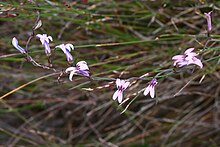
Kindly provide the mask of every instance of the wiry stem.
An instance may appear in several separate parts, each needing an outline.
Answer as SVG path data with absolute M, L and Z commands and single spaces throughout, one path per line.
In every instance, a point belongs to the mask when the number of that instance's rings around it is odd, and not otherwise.
M 30 62 L 35 66 L 40 67 L 44 69 L 53 70 L 55 73 L 56 71 L 56 69 L 52 68 L 49 67 L 41 64 L 35 61 L 30 55 L 26 54 L 26 58 L 28 62 Z

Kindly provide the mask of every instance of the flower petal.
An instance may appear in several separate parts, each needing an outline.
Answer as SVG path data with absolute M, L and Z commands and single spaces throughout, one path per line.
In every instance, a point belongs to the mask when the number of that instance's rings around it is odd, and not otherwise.
M 79 70 L 89 70 L 89 69 L 86 62 L 85 61 L 81 61 L 76 64 L 76 65 Z
M 70 71 L 69 79 L 71 82 L 74 74 L 75 76 L 77 71 L 72 71 L 71 73 Z
M 55 48 L 62 48 L 60 47 L 61 45 L 62 44 L 55 46 Z
M 121 103 L 123 98 L 123 94 L 120 90 L 118 93 L 118 102 Z
M 49 37 L 48 39 L 47 34 L 43 34 L 42 40 L 43 40 L 48 43 L 49 43 Z
M 151 86 L 150 90 L 150 94 L 151 98 L 154 98 L 155 94 L 155 90 L 154 86 Z
M 52 37 L 50 36 L 47 37 L 47 38 L 52 41 L 53 41 Z
M 145 96 L 149 93 L 150 89 L 151 86 L 149 84 L 148 87 L 144 90 L 144 94 Z
M 172 57 L 172 60 L 183 60 L 184 59 L 184 55 L 176 55 Z
M 188 63 L 187 61 L 181 61 L 183 62 L 178 62 L 177 65 L 178 67 L 182 67 L 189 64 Z
M 67 51 L 65 49 L 65 45 L 64 44 L 60 44 L 60 45 L 55 46 L 55 48 L 60 48 L 63 52 Z
M 66 44 L 65 46 L 68 51 L 71 52 L 69 51 L 74 50 L 74 46 L 71 44 Z
M 211 10 L 210 12 L 206 13 L 204 13 L 206 16 L 210 16 L 212 12 Z
M 73 62 L 73 58 L 71 54 L 67 51 L 65 54 L 68 62 L 71 63 Z
M 46 42 L 44 42 L 45 52 L 47 56 L 50 56 L 51 54 L 51 50 L 49 44 Z
M 188 54 L 192 52 L 194 49 L 195 48 L 191 48 L 187 49 L 184 53 L 184 54 Z
M 119 90 L 117 90 L 113 95 L 112 99 L 113 97 L 113 100 L 116 100 L 118 96 Z
M 65 72 L 68 73 L 72 71 L 77 71 L 76 67 L 70 67 L 66 69 Z
M 39 38 L 42 45 L 44 45 L 45 39 L 44 40 L 44 35 L 38 34 L 35 36 Z
M 125 84 L 123 86 L 123 90 L 127 89 L 128 85 L 129 87 L 130 82 L 125 82 Z
M 84 75 L 85 76 L 90 76 L 89 73 L 89 71 L 87 70 L 78 70 L 80 74 Z
M 121 85 L 121 80 L 117 78 L 116 81 L 116 85 L 118 89 Z
M 44 45 L 46 41 L 49 45 L 49 40 L 53 41 L 52 37 L 51 36 L 47 36 L 47 34 L 42 34 L 44 35 L 38 34 L 35 36 L 38 37 L 40 40 L 43 46 Z
M 201 60 L 195 57 L 193 59 L 194 62 L 191 64 L 196 64 L 197 65 L 201 68 L 203 68 L 203 64 L 202 64 Z
M 120 83 L 123 88 L 125 84 L 125 80 L 121 80 L 120 82 L 122 83 Z
M 41 38 L 44 36 L 40 34 L 37 34 L 36 37 Z

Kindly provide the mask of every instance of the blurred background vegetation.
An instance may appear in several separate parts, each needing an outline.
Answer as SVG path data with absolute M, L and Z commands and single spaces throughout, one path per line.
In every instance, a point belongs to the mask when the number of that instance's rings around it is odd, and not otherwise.
M 107 146 L 111 147 L 124 146 L 136 147 L 159 146 L 208 146 L 215 147 L 220 146 L 220 94 L 219 53 L 220 1 L 192 0 L 106 0 L 86 0 L 64 1 L 37 0 L 36 3 L 25 0 L 15 1 L 9 0 L 0 2 L 0 97 L 0 144 L 6 146 L 16 146 L 20 145 L 35 146 L 74 146 L 78 147 Z M 125 107 L 135 98 L 132 94 L 147 86 L 147 81 L 139 81 L 124 92 L 125 97 L 132 97 L 128 102 L 120 106 L 111 98 L 116 89 L 114 85 L 103 89 L 90 92 L 81 88 L 94 88 L 108 83 L 108 81 L 93 81 L 76 75 L 71 83 L 68 79 L 68 75 L 64 75 L 58 83 L 57 79 L 58 75 L 54 75 L 52 71 L 32 66 L 11 44 L 12 37 L 16 37 L 22 47 L 25 47 L 27 40 L 31 33 L 32 28 L 37 17 L 36 10 L 40 10 L 40 18 L 44 25 L 34 33 L 39 34 L 45 33 L 52 36 L 54 40 L 50 45 L 53 50 L 56 45 L 63 43 L 73 43 L 76 49 L 72 52 L 75 62 L 82 60 L 87 61 L 92 75 L 96 77 L 115 78 L 119 77 L 123 79 L 140 76 L 149 72 L 149 80 L 158 73 L 173 68 L 172 56 L 183 53 L 187 48 L 195 47 L 195 51 L 202 53 L 204 68 L 200 69 L 194 66 L 184 67 L 171 74 L 163 73 L 158 79 L 156 90 L 157 97 L 153 99 L 141 93 L 129 107 L 125 113 L 121 114 Z M 29 45 L 30 55 L 38 62 L 47 65 L 47 60 L 42 46 L 38 39 L 34 38 Z M 58 48 L 53 54 L 52 59 L 54 67 L 60 70 L 65 70 L 68 66 L 65 56 Z M 203 51 L 207 39 L 206 30 L 207 25 L 204 13 L 213 10 L 213 29 L 211 33 L 212 40 Z

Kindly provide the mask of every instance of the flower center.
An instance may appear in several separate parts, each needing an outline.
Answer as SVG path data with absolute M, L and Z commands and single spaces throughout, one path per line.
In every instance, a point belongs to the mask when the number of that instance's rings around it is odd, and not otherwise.
M 157 83 L 157 80 L 155 78 L 151 80 L 150 85 L 154 87 Z
M 123 91 L 124 90 L 123 86 L 119 86 L 118 89 L 119 91 Z
M 78 65 L 76 65 L 77 70 L 80 70 L 80 66 Z

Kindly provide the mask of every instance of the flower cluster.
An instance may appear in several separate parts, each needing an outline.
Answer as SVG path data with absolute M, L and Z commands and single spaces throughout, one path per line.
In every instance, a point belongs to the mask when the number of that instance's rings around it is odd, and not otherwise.
M 117 79 L 116 82 L 117 91 L 114 93 L 112 98 L 114 99 L 112 100 L 116 100 L 118 97 L 118 102 L 121 103 L 122 103 L 123 97 L 123 91 L 127 89 L 130 83 L 130 82 L 127 81 L 127 82 L 124 80 Z M 151 98 L 154 98 L 155 94 L 155 87 L 157 83 L 157 82 L 156 78 L 153 78 L 150 82 L 150 84 L 146 87 L 148 88 L 145 88 L 144 93 L 145 97 L 150 91 L 150 93 Z
M 76 67 L 68 67 L 65 72 L 65 73 L 70 74 L 69 76 L 69 80 L 72 81 L 73 75 L 78 75 L 76 74 L 82 75 L 88 77 L 90 76 L 89 72 L 89 68 L 86 62 L 87 61 L 81 61 L 76 64 Z M 40 35 L 42 34 L 37 34 L 36 37 L 40 39 L 40 41 L 44 47 L 45 52 L 48 57 L 51 56 L 51 51 L 49 43 L 51 41 L 53 41 L 52 37 L 46 34 Z M 73 57 L 70 52 L 72 51 L 70 50 L 74 50 L 74 46 L 71 44 L 61 44 L 54 47 L 56 48 L 60 48 L 66 56 L 67 61 L 71 64 L 73 63 Z M 12 40 L 12 45 L 23 54 L 27 54 L 27 51 L 25 49 L 18 45 L 18 40 L 14 37 Z
M 172 57 L 172 60 L 174 60 L 173 66 L 175 66 L 181 68 L 181 67 L 193 64 L 198 66 L 203 69 L 203 64 L 201 60 L 202 59 L 197 58 L 198 54 L 194 52 L 194 48 L 188 48 L 184 53 L 180 55 L 176 55 Z M 72 81 L 74 75 L 79 75 L 93 79 L 90 74 L 89 68 L 86 62 L 87 61 L 80 61 L 76 63 L 75 67 L 71 66 L 67 68 L 66 67 L 65 73 L 70 75 L 69 76 L 69 80 Z M 112 97 L 114 101 L 115 100 L 117 99 L 118 103 L 122 103 L 123 101 L 123 93 L 128 87 L 132 85 L 131 79 L 123 80 L 122 80 L 118 78 L 116 80 L 114 79 L 112 82 L 112 84 L 114 80 L 117 88 Z M 52 53 L 49 43 L 54 40 L 53 39 L 52 37 L 47 35 L 48 34 L 37 34 L 36 36 L 40 41 L 44 48 L 46 55 L 47 55 L 49 59 Z M 74 50 L 74 45 L 67 43 L 69 44 L 62 44 L 55 46 L 55 49 L 59 47 L 66 56 L 66 60 L 71 64 L 73 63 L 74 59 L 70 52 Z M 143 89 L 139 92 L 145 91 L 142 93 L 146 96 L 149 94 L 151 98 L 155 98 L 155 87 L 157 84 L 157 76 L 153 77 L 155 78 L 152 78 L 148 85 Z M 29 57 L 29 55 L 27 49 L 27 44 L 25 49 L 20 46 L 19 47 L 18 40 L 14 37 L 12 40 L 12 45 L 20 52 L 28 57 Z M 208 34 L 212 29 L 211 17 L 212 11 L 211 12 L 205 13 L 204 14 L 206 18 L 207 22 L 207 26 Z M 32 58 L 28 58 L 35 63 L 33 64 L 39 66 L 41 67 L 41 64 L 36 63 Z M 39 22 L 36 28 L 39 28 L 41 25 L 41 21 L 39 21 Z M 109 88 L 109 85 L 104 86 Z M 137 80 L 141 80 L 141 76 L 140 78 Z M 42 66 L 43 68 L 46 66 Z
M 183 55 L 177 55 L 171 58 L 174 60 L 173 66 L 182 67 L 186 65 L 193 64 L 198 65 L 201 69 L 203 66 L 202 61 L 195 56 L 199 55 L 194 52 L 193 53 L 194 48 L 190 48 L 185 51 Z M 88 66 L 86 62 L 87 61 L 79 61 L 76 65 L 75 67 L 68 67 L 65 71 L 65 73 L 69 74 L 69 80 L 72 81 L 74 75 L 82 75 L 88 77 L 90 77 L 89 67 Z M 116 79 L 116 84 L 117 90 L 113 95 L 113 100 L 117 99 L 119 103 L 122 103 L 123 99 L 123 91 L 124 91 L 129 87 L 130 83 L 129 81 L 118 79 Z M 60 48 L 66 56 L 67 61 L 71 63 L 73 62 L 73 58 L 71 54 L 71 50 L 74 50 L 74 46 L 71 44 L 61 44 L 54 47 L 56 48 Z M 52 37 L 45 34 L 42 35 L 38 34 L 37 37 L 41 39 L 40 40 L 42 44 L 45 48 L 45 52 L 47 56 L 51 56 L 51 50 L 49 44 L 49 40 L 53 41 L 52 40 Z M 145 96 L 149 94 L 150 92 L 150 97 L 153 98 L 155 97 L 155 87 L 158 83 L 155 77 L 149 82 L 149 84 L 144 90 L 144 94 Z M 12 40 L 12 45 L 23 54 L 27 53 L 25 49 L 18 45 L 18 40 L 14 37 Z

